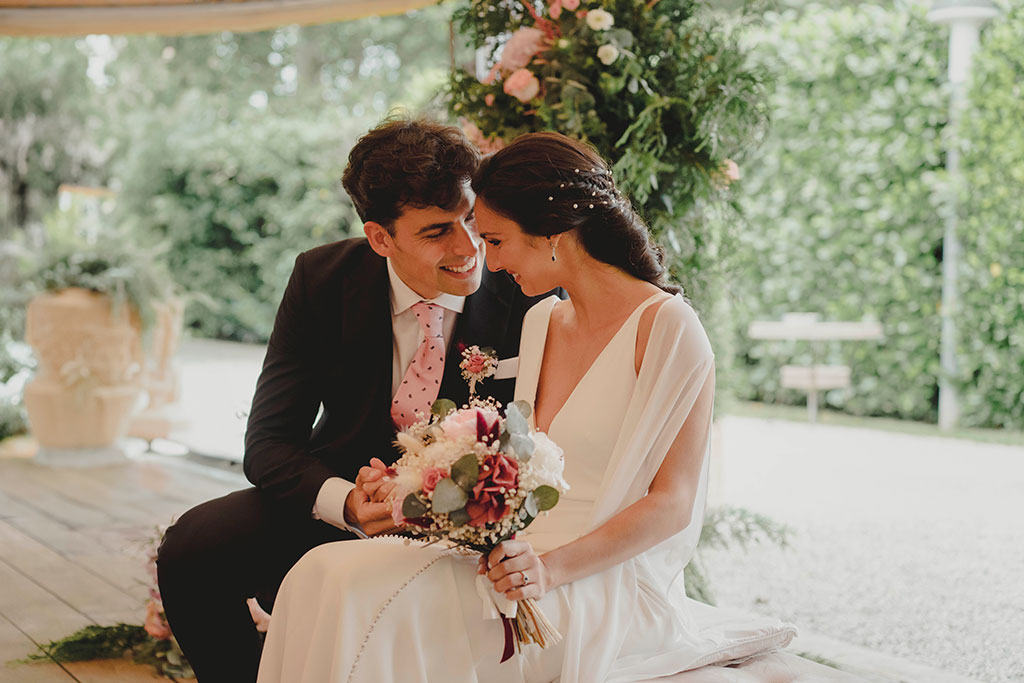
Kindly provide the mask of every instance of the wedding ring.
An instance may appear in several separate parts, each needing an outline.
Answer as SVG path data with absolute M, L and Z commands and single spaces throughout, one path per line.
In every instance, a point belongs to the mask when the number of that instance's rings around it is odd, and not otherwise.
M 525 585 L 529 584 L 529 580 L 527 574 L 524 572 L 520 572 L 522 576 L 523 582 L 524 587 Z

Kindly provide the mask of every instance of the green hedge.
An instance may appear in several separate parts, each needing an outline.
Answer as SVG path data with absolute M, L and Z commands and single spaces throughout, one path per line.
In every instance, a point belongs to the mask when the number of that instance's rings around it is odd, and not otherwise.
M 779 367 L 788 362 L 809 363 L 811 356 L 807 343 L 753 342 L 745 334 L 751 319 L 777 319 L 786 311 L 816 311 L 826 320 L 876 319 L 883 323 L 885 341 L 825 344 L 820 360 L 853 366 L 853 391 L 828 392 L 827 404 L 857 414 L 931 420 L 936 417 L 941 285 L 941 244 L 943 225 L 938 210 L 937 194 L 944 164 L 941 136 L 947 117 L 947 91 L 944 85 L 945 30 L 926 21 L 923 8 L 893 10 L 867 4 L 835 10 L 817 6 L 766 17 L 766 25 L 751 37 L 753 53 L 778 79 L 772 99 L 773 128 L 757 159 L 744 168 L 743 203 L 747 222 L 740 239 L 746 261 L 739 269 L 732 293 L 737 358 L 732 385 L 741 398 L 800 403 L 804 393 L 780 388 Z
M 269 336 L 278 302 L 298 252 L 347 236 L 357 217 L 339 184 L 348 146 L 358 133 L 339 122 L 306 117 L 256 116 L 244 121 L 210 120 L 185 114 L 182 121 L 170 126 L 155 117 L 118 172 L 124 183 L 118 202 L 122 218 L 170 242 L 167 258 L 172 272 L 184 289 L 199 295 L 188 307 L 186 324 L 204 336 L 249 341 L 265 340 Z
M 964 264 L 960 277 L 962 309 L 958 324 L 961 331 L 959 355 L 962 383 L 962 420 L 964 424 L 1024 428 L 1024 129 L 1024 6 L 1017 5 L 988 27 L 974 66 L 971 105 L 962 126 L 964 152 L 961 163 L 965 182 L 961 229 Z

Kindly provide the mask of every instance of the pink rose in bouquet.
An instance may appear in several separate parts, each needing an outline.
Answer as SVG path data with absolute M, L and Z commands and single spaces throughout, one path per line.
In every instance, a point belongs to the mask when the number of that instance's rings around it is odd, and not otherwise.
M 509 507 L 505 495 L 517 486 L 518 466 L 516 461 L 500 453 L 486 455 L 480 467 L 482 474 L 473 488 L 470 500 L 466 504 L 466 511 L 469 515 L 469 524 L 476 526 L 499 522 L 508 512 Z
M 471 437 L 475 439 L 481 438 L 481 421 L 484 434 L 490 433 L 501 418 L 495 409 L 474 407 L 453 412 L 438 424 L 447 437 L 454 438 Z
M 422 490 L 428 494 L 432 493 L 437 484 L 440 480 L 449 476 L 447 471 L 442 468 L 434 467 L 424 471 L 422 477 Z

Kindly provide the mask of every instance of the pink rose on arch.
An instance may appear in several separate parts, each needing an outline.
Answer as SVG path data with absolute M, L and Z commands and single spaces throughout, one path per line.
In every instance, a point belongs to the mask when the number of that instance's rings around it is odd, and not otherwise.
M 145 630 L 150 636 L 159 640 L 166 640 L 172 637 L 171 630 L 163 613 L 162 607 L 156 602 L 152 600 L 147 603 L 147 613 L 144 625 Z
M 474 526 L 484 526 L 489 523 L 498 522 L 508 513 L 509 507 L 505 500 L 505 493 L 517 485 L 518 477 L 518 463 L 501 452 L 494 454 L 488 454 L 481 465 L 479 478 L 466 505 L 466 511 L 470 517 L 469 523 Z
M 468 140 L 474 144 L 479 149 L 482 154 L 489 154 L 497 151 L 503 148 L 505 144 L 501 138 L 496 137 L 486 138 L 476 124 L 471 121 L 461 119 L 462 129 Z M 493 94 L 487 97 L 491 97 L 493 102 Z M 460 352 L 464 349 L 459 349 Z
M 560 0 L 554 0 L 549 7 L 549 14 L 551 18 L 556 20 L 560 18 L 562 12 L 563 4 Z
M 580 4 L 580 0 L 562 0 L 561 4 L 564 9 L 569 11 L 573 11 L 577 10 Z
M 528 65 L 532 58 L 543 49 L 545 34 L 539 28 L 525 27 L 516 31 L 505 44 L 497 67 L 504 73 L 513 72 Z
M 536 97 L 540 90 L 540 81 L 527 69 L 523 68 L 514 72 L 505 80 L 503 88 L 505 93 L 510 95 L 525 103 Z
M 445 469 L 437 467 L 432 467 L 425 470 L 422 475 L 423 484 L 421 489 L 426 493 L 432 493 L 436 485 L 440 480 L 448 477 L 449 475 Z
M 495 100 L 495 96 L 493 93 L 489 93 L 484 97 L 484 101 L 487 106 L 493 106 Z

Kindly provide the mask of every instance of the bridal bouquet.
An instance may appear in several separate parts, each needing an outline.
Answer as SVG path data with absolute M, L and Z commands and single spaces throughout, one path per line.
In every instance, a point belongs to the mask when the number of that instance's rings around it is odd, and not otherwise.
M 441 399 L 434 403 L 430 414 L 397 434 L 397 444 L 402 454 L 388 473 L 397 484 L 393 494 L 393 515 L 395 523 L 416 535 L 450 542 L 484 553 L 528 526 L 539 515 L 555 506 L 561 493 L 569 489 L 562 477 L 564 460 L 561 449 L 543 433 L 531 430 L 527 421 L 531 408 L 521 400 L 508 405 L 502 418 L 496 404 L 477 400 L 459 410 L 451 400 Z M 506 618 L 506 636 L 511 629 L 517 645 L 534 642 L 544 647 L 562 638 L 531 599 L 497 605 Z M 506 658 L 511 655 L 507 636 Z

